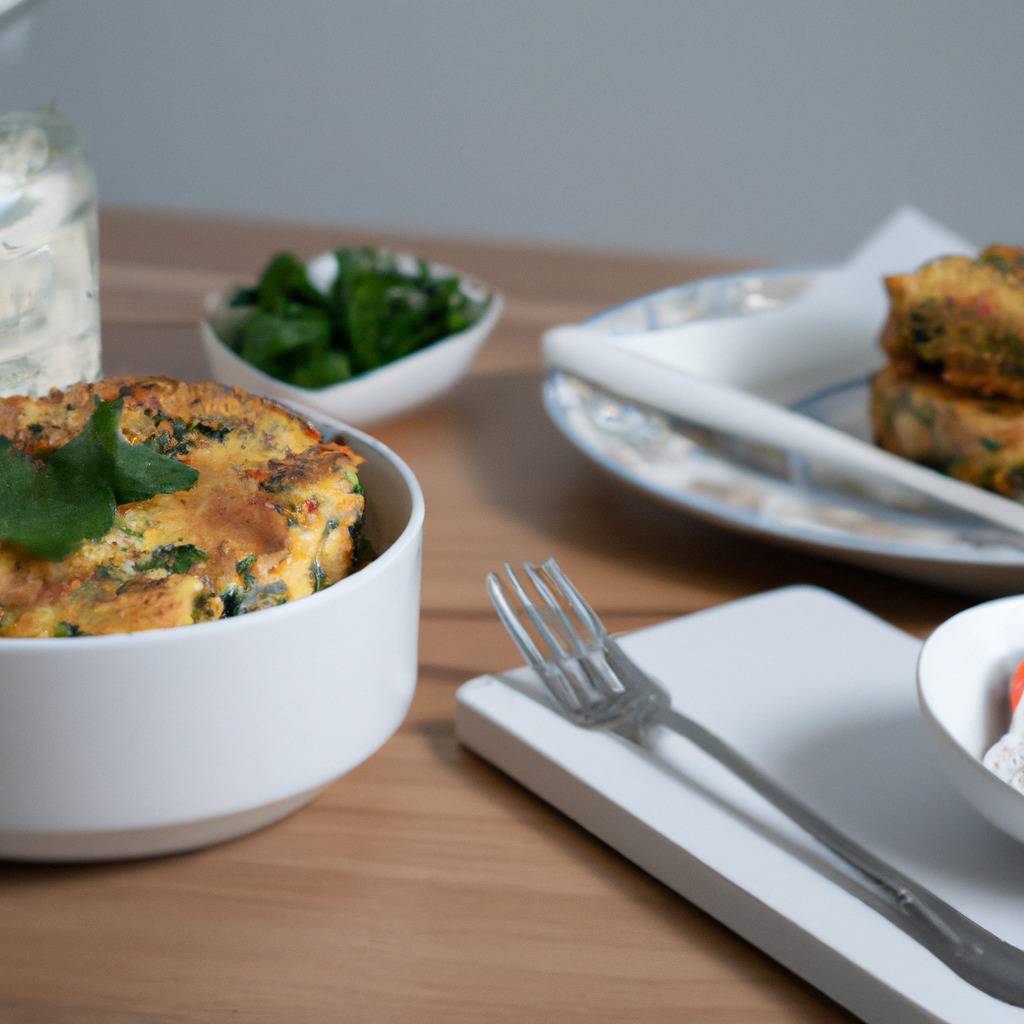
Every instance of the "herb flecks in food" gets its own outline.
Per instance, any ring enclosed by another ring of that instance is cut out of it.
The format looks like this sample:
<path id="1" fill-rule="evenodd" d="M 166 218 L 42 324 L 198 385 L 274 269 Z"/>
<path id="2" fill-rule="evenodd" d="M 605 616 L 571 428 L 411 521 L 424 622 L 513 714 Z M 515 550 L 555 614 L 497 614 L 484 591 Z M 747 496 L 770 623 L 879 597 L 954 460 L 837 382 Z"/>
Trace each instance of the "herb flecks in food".
<path id="1" fill-rule="evenodd" d="M 219 595 L 222 601 L 224 617 L 233 617 L 239 614 L 241 601 L 243 594 L 242 590 L 236 585 L 233 584 L 228 587 Z"/>
<path id="2" fill-rule="evenodd" d="M 478 320 L 487 303 L 467 296 L 456 276 L 435 275 L 424 261 L 417 261 L 413 270 L 401 265 L 394 255 L 369 248 L 343 248 L 336 251 L 338 273 L 328 293 L 322 293 L 310 283 L 304 265 L 292 254 L 282 253 L 272 258 L 256 287 L 237 290 L 229 306 L 249 310 L 230 342 L 243 358 L 270 375 L 297 386 L 315 389 L 338 383 L 406 356 L 440 339 L 463 330 Z"/>
<path id="3" fill-rule="evenodd" d="M 191 616 L 191 622 L 196 623 L 208 619 L 216 617 L 216 613 L 211 610 L 211 594 L 205 592 L 198 595 L 194 601 Z"/>
<path id="4" fill-rule="evenodd" d="M 8 438 L 0 436 L 0 538 L 20 547 L 36 558 L 61 561 L 77 550 L 84 541 L 101 537 L 112 527 L 117 506 L 150 498 L 156 494 L 191 489 L 198 477 L 198 471 L 143 444 L 131 445 L 120 431 L 121 399 L 96 403 L 92 416 L 80 434 L 44 458 L 34 458 L 14 447 Z"/>
<path id="5" fill-rule="evenodd" d="M 353 567 L 359 567 L 373 561 L 377 556 L 376 551 L 363 532 L 365 518 L 361 517 L 349 526 L 349 534 L 353 544 Z"/>
<path id="6" fill-rule="evenodd" d="M 283 581 L 278 580 L 273 582 L 255 587 L 245 593 L 238 601 L 237 614 L 247 614 L 251 612 L 281 605 L 288 602 L 287 586 Z"/>
<path id="7" fill-rule="evenodd" d="M 322 567 L 318 558 L 313 558 L 310 568 L 310 580 L 313 594 L 325 588 L 326 575 Z"/>
<path id="8" fill-rule="evenodd" d="M 256 553 L 251 553 L 236 563 L 236 570 L 242 580 L 243 586 L 247 589 L 251 588 L 255 582 L 255 578 L 251 570 L 256 560 Z"/>
<path id="9" fill-rule="evenodd" d="M 194 424 L 194 429 L 199 433 L 206 437 L 221 443 L 233 428 L 221 424 L 217 425 L 206 423 L 201 421 Z"/>
<path id="10" fill-rule="evenodd" d="M 136 568 L 140 571 L 165 570 L 170 574 L 183 574 L 188 572 L 194 565 L 208 560 L 207 553 L 193 544 L 185 544 L 177 545 L 170 544 L 160 546 L 149 552 L 146 560 L 137 564 Z"/>
<path id="11" fill-rule="evenodd" d="M 53 633 L 53 637 L 83 637 L 91 634 L 83 632 L 77 624 L 61 621 L 55 627 Z"/>

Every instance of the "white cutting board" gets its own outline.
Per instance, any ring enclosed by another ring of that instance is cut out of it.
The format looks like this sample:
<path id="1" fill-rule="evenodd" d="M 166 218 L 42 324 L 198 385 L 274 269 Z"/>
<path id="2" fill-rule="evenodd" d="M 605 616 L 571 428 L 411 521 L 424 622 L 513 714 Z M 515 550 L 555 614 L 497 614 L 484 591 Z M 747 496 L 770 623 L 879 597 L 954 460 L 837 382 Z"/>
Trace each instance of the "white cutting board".
<path id="1" fill-rule="evenodd" d="M 915 701 L 915 663 L 921 643 L 845 600 L 818 588 L 794 586 L 640 630 L 622 639 L 625 649 L 672 692 L 673 704 L 722 736 L 838 827 L 1001 937 L 1024 948 L 1024 849 L 974 814 L 945 781 Z M 882 915 L 853 895 L 835 860 L 773 808 L 683 739 L 670 735 L 652 756 L 616 736 L 579 730 L 551 710 L 528 669 L 499 679 L 485 675 L 460 687 L 455 721 L 460 740 L 646 870 L 870 1023 L 1024 1024 L 1024 1010 L 999 1002 L 968 985 Z"/>

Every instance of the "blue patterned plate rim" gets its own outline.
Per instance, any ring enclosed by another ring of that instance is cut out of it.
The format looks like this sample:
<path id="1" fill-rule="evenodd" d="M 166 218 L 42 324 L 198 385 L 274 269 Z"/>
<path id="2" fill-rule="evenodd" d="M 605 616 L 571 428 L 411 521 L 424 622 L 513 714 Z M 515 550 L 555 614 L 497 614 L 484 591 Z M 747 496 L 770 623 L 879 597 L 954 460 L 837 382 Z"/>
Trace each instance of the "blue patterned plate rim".
<path id="1" fill-rule="evenodd" d="M 961 542 L 950 544 L 911 543 L 885 537 L 862 537 L 836 529 L 789 522 L 684 489 L 672 488 L 644 478 L 616 461 L 580 435 L 568 421 L 566 410 L 557 395 L 557 383 L 573 376 L 555 368 L 548 370 L 542 389 L 543 404 L 549 417 L 567 439 L 597 465 L 637 489 L 709 520 L 788 542 L 817 548 L 921 562 L 941 562 L 949 565 L 1015 567 L 1024 566 L 1024 552 L 1019 553 L 1004 545 Z M 583 322 L 596 324 L 638 305 L 697 290 L 702 287 L 759 278 L 811 276 L 828 268 L 819 266 L 759 268 L 697 279 L 631 299 L 593 315 Z M 863 383 L 863 378 L 837 382 L 795 403 L 793 408 L 799 411 L 834 394 Z M 771 481 L 782 490 L 797 493 L 797 486 L 781 481 Z M 916 518 L 924 529 L 930 524 L 924 515 Z M 948 524 L 936 522 L 935 529 L 948 528 Z M 624 403 L 642 407 L 625 399 Z"/>

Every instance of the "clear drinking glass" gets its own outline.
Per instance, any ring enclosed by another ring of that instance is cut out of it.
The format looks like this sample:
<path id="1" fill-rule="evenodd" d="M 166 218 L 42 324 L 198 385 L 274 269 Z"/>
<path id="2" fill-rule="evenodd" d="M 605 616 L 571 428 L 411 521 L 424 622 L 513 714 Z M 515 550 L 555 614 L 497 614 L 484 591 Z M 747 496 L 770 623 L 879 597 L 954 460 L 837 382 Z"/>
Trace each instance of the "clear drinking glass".
<path id="1" fill-rule="evenodd" d="M 96 380 L 100 372 L 97 209 L 95 180 L 78 135 L 65 117 L 53 111 L 8 114 L 0 118 L 0 395 L 22 394 L 37 395 L 81 380 Z"/>

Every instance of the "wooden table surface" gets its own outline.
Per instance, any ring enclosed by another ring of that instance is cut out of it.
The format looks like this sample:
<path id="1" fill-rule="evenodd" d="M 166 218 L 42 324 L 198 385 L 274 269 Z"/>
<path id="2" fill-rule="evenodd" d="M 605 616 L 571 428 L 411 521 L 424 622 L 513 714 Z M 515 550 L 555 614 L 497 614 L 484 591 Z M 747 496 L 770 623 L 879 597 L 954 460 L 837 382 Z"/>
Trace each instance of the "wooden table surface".
<path id="1" fill-rule="evenodd" d="M 720 262 L 392 236 L 116 210 L 103 214 L 102 296 L 105 372 L 161 372 L 194 379 L 207 375 L 194 326 L 206 290 L 254 276 L 272 250 L 290 248 L 305 256 L 350 240 L 394 243 L 474 272 L 506 293 L 508 310 L 468 378 L 441 401 L 372 430 L 406 459 L 422 482 L 427 504 L 419 686 L 408 720 L 385 748 L 292 818 L 253 836 L 198 853 L 142 862 L 68 867 L 0 865 L 0 1020 L 7 1024 L 220 1021 L 292 1024 L 335 1022 L 669 1021 L 707 1024 L 850 1021 L 848 1014 L 456 743 L 453 731 L 454 692 L 461 681 L 519 660 L 490 611 L 482 583 L 486 571 L 502 561 L 556 556 L 615 630 L 633 628 L 776 586 L 806 581 L 829 587 L 918 635 L 970 602 L 965 598 L 793 553 L 711 527 L 619 489 L 578 455 L 544 417 L 539 396 L 538 335 L 546 325 L 578 318 L 634 295 L 728 268 Z"/>

